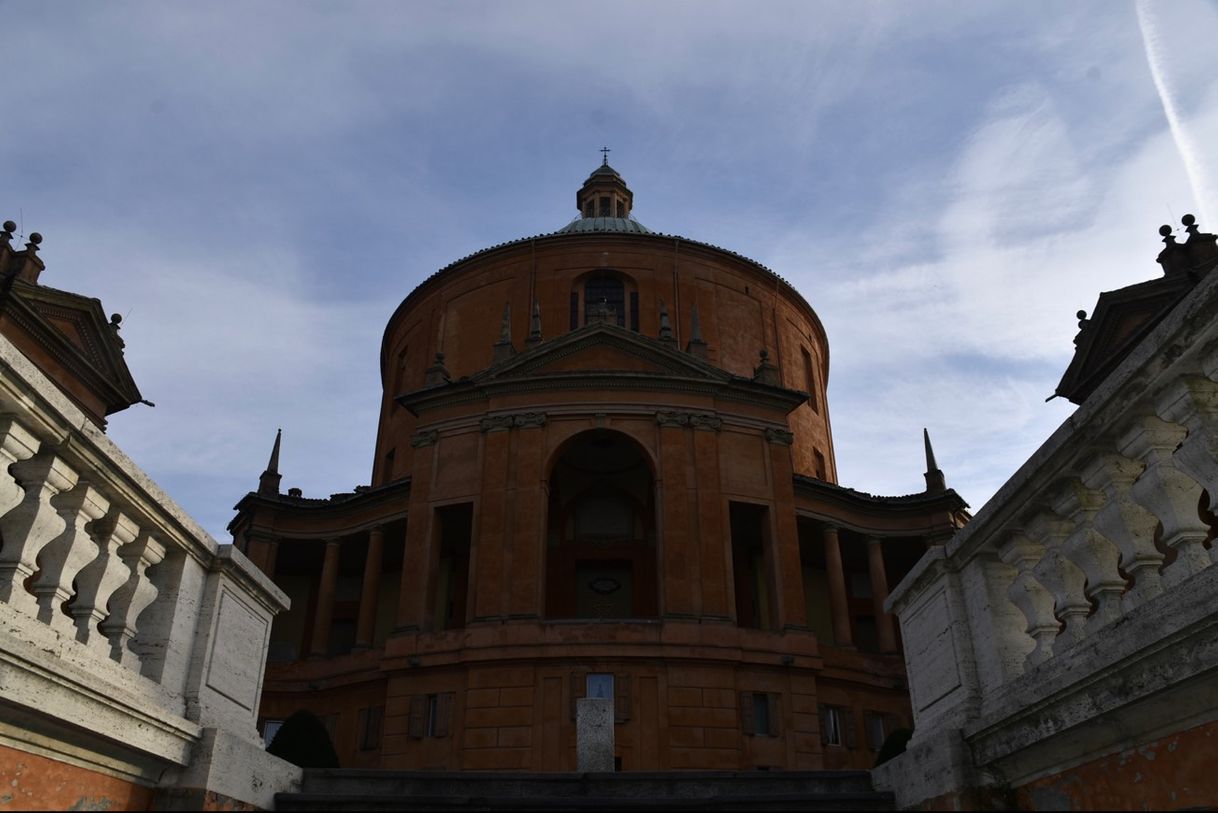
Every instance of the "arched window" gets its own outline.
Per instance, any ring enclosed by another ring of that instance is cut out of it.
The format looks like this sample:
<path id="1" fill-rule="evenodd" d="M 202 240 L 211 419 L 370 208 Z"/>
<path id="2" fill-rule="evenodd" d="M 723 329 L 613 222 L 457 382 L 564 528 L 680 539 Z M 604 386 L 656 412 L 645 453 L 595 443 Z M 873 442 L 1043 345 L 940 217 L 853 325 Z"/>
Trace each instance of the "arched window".
<path id="1" fill-rule="evenodd" d="M 585 314 L 584 319 L 586 325 L 589 321 L 589 315 L 596 306 L 607 307 L 613 311 L 615 324 L 625 327 L 626 307 L 625 286 L 619 278 L 613 275 L 599 274 L 588 279 L 584 287 Z"/>
<path id="2" fill-rule="evenodd" d="M 546 570 L 545 615 L 550 618 L 618 619 L 655 617 L 658 611 L 654 497 L 654 481 L 650 466 L 638 446 L 626 435 L 606 430 L 593 430 L 575 438 L 553 467 L 550 477 Z"/>

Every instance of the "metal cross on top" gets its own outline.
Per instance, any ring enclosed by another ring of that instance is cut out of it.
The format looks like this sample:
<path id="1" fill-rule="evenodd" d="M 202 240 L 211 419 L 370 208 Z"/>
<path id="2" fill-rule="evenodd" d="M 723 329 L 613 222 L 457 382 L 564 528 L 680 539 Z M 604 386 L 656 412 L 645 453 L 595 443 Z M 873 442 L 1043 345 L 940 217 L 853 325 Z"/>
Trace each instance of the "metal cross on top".
<path id="1" fill-rule="evenodd" d="M 607 154 L 611 151 L 609 147 L 604 147 L 600 150 L 603 155 L 603 165 L 607 167 Z"/>

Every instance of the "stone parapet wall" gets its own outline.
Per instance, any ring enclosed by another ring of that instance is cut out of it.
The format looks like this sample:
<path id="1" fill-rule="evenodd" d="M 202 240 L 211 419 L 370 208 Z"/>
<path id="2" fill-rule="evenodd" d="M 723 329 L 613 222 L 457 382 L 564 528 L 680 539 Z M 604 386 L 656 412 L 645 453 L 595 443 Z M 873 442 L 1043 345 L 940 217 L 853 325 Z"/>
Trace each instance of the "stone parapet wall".
<path id="1" fill-rule="evenodd" d="M 1023 786 L 1087 762 L 1214 719 L 1218 689 L 1218 568 L 1213 568 L 1214 515 L 1208 510 L 1218 485 L 1218 276 L 1211 275 L 1172 311 L 946 546 L 931 549 L 893 591 L 886 606 L 900 616 L 915 722 L 910 751 L 882 772 L 903 806 L 971 788 Z M 931 762 L 943 762 L 934 770 L 920 770 Z"/>
<path id="2" fill-rule="evenodd" d="M 242 754 L 229 762 L 290 784 L 295 769 L 265 755 L 255 724 L 272 617 L 288 607 L 286 596 L 236 549 L 218 544 L 133 463 L 6 339 L 0 336 L 0 555 L 0 720 L 0 743 L 12 752 L 33 753 L 147 788 L 191 787 L 210 791 L 211 785 L 189 786 L 199 767 L 225 754 Z M 227 796 L 246 803 L 269 807 L 273 791 L 254 787 Z"/>

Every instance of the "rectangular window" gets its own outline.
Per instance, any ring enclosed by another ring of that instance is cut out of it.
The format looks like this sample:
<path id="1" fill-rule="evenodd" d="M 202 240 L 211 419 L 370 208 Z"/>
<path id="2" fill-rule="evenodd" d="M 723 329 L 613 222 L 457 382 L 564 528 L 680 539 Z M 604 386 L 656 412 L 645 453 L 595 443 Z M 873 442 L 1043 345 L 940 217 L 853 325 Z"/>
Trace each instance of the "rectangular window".
<path id="1" fill-rule="evenodd" d="M 629 296 L 630 320 L 630 329 L 635 332 L 639 332 L 639 296 L 637 292 L 631 292 Z"/>
<path id="2" fill-rule="evenodd" d="M 382 726 L 384 715 L 384 706 L 377 706 L 359 710 L 359 750 L 364 751 L 374 751 L 380 749 Z"/>
<path id="3" fill-rule="evenodd" d="M 841 709 L 833 706 L 822 706 L 820 715 L 822 744 L 836 746 L 843 746 Z"/>
<path id="4" fill-rule="evenodd" d="M 773 616 L 770 600 L 771 590 L 768 564 L 768 510 L 766 506 L 734 502 L 729 502 L 729 509 L 736 622 L 739 627 L 770 629 Z"/>
<path id="5" fill-rule="evenodd" d="M 864 721 L 867 746 L 870 750 L 878 751 L 888 735 L 894 727 L 890 722 L 890 715 L 872 711 L 864 711 Z"/>
<path id="6" fill-rule="evenodd" d="M 454 696 L 452 692 L 424 695 L 418 695 L 411 698 L 408 723 L 408 735 L 416 739 L 445 737 L 449 734 Z"/>
<path id="7" fill-rule="evenodd" d="M 436 631 L 464 628 L 466 619 L 470 556 L 472 540 L 473 506 L 471 502 L 437 508 L 436 512 L 439 540 L 439 557 L 435 577 L 435 605 L 433 609 L 433 620 Z"/>
<path id="8" fill-rule="evenodd" d="M 612 217 L 611 208 L 611 202 L 609 197 L 601 197 L 599 200 L 599 217 Z"/>
<path id="9" fill-rule="evenodd" d="M 807 349 L 801 347 L 801 353 L 803 364 L 805 379 L 805 388 L 809 395 L 808 402 L 814 412 L 819 413 L 819 407 L 816 392 L 813 362 L 811 355 Z"/>
<path id="10" fill-rule="evenodd" d="M 283 719 L 266 719 L 263 725 L 263 736 L 264 744 L 269 746 L 284 723 Z"/>
<path id="11" fill-rule="evenodd" d="M 740 705 L 742 732 L 747 735 L 762 736 L 778 736 L 780 730 L 778 697 L 776 693 L 744 691 L 740 693 Z"/>
<path id="12" fill-rule="evenodd" d="M 814 450 L 814 454 L 816 474 L 817 479 L 824 481 L 827 480 L 826 460 L 823 454 L 818 450 Z"/>

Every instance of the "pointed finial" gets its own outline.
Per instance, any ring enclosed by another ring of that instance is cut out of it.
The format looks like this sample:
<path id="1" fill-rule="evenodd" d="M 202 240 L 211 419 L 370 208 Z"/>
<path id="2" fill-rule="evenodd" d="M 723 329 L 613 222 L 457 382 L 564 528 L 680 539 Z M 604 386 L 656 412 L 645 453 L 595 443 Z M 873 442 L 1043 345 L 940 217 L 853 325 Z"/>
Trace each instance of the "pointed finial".
<path id="1" fill-rule="evenodd" d="M 511 311 L 510 302 L 505 304 L 501 325 L 500 339 L 493 346 L 492 364 L 497 364 L 514 356 L 516 352 L 511 340 Z"/>
<path id="2" fill-rule="evenodd" d="M 258 493 L 264 495 L 278 495 L 281 477 L 278 471 L 282 428 L 278 429 L 266 470 L 260 475 Z"/>
<path id="3" fill-rule="evenodd" d="M 686 351 L 691 354 L 703 360 L 707 360 L 707 345 L 702 337 L 699 311 L 697 302 L 695 301 L 692 306 L 691 315 L 691 338 L 687 344 Z"/>
<path id="4" fill-rule="evenodd" d="M 432 365 L 426 370 L 425 374 L 424 387 L 430 387 L 437 386 L 449 383 L 451 378 L 444 364 L 444 353 L 437 351 Z"/>
<path id="5" fill-rule="evenodd" d="M 539 301 L 534 301 L 530 323 L 530 330 L 525 343 L 532 344 L 542 341 L 541 313 Z"/>
<path id="6" fill-rule="evenodd" d="M 659 341 L 670 342 L 675 341 L 672 329 L 667 308 L 663 298 L 660 301 L 660 316 Z"/>
<path id="7" fill-rule="evenodd" d="M 511 339 L 511 309 L 510 302 L 505 304 L 501 322 L 501 326 L 500 341 L 510 343 Z"/>
<path id="8" fill-rule="evenodd" d="M 610 151 L 610 148 L 604 147 L 600 150 L 603 156 L 603 161 L 602 166 L 608 166 L 607 160 L 607 156 Z"/>
<path id="9" fill-rule="evenodd" d="M 928 430 L 924 426 L 924 445 L 926 460 L 926 471 L 924 475 L 927 485 L 926 492 L 931 493 L 940 493 L 946 490 L 945 478 L 942 471 L 938 468 L 929 436 Z"/>

